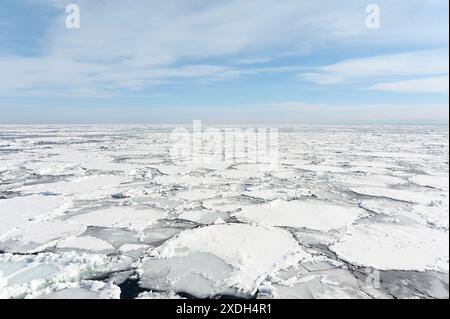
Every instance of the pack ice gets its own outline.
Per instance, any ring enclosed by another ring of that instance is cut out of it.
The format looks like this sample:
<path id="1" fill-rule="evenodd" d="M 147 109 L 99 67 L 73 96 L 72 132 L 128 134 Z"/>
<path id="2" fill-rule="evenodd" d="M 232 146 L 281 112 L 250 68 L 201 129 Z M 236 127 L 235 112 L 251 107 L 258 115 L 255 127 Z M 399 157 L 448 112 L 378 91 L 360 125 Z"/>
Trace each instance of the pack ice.
<path id="1" fill-rule="evenodd" d="M 187 163 L 171 157 L 171 126 L 165 125 L 43 125 L 39 126 L 0 126 L 0 298 L 130 298 L 147 299 L 170 298 L 215 298 L 225 296 L 251 298 L 449 298 L 449 245 L 448 126 L 279 126 L 278 166 L 252 162 L 247 156 L 236 156 L 232 162 Z"/>

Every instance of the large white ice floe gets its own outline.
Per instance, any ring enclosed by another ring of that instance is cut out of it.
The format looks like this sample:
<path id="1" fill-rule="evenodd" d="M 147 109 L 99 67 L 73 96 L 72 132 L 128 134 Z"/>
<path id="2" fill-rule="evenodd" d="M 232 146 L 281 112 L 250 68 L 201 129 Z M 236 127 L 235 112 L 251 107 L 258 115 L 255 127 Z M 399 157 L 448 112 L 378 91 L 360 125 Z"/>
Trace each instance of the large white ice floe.
<path id="1" fill-rule="evenodd" d="M 309 191 L 305 189 L 297 189 L 273 188 L 269 188 L 263 189 L 254 187 L 256 188 L 251 188 L 241 194 L 247 197 L 268 201 L 279 199 L 286 199 L 284 200 L 294 199 L 303 196 L 309 196 L 311 195 Z"/>
<path id="2" fill-rule="evenodd" d="M 5 234 L 0 237 L 0 241 L 13 241 L 17 242 L 18 251 L 25 252 L 30 252 L 39 251 L 49 246 L 53 246 L 57 240 L 72 236 L 76 236 L 81 234 L 86 230 L 86 226 L 76 223 L 70 223 L 54 220 L 50 220 L 48 221 L 39 221 L 26 223 Z"/>
<path id="3" fill-rule="evenodd" d="M 258 170 L 247 170 L 229 169 L 225 169 L 227 170 L 223 170 L 215 172 L 215 175 L 219 176 L 226 179 L 233 180 L 244 180 L 254 178 L 261 178 L 264 174 L 264 173 Z"/>
<path id="4" fill-rule="evenodd" d="M 210 210 L 220 212 L 230 212 L 235 211 L 245 206 L 249 205 L 249 203 L 247 202 L 242 201 L 240 197 L 230 197 L 228 198 L 224 198 L 205 200 L 202 204 L 203 207 Z"/>
<path id="5" fill-rule="evenodd" d="M 188 265 L 185 258 L 198 259 L 198 253 L 212 255 L 208 259 L 214 266 L 203 269 L 199 268 L 196 272 L 204 273 L 203 277 L 208 279 L 208 283 L 201 283 L 206 290 L 196 291 L 197 295 L 210 295 L 229 293 L 231 289 L 236 289 L 242 293 L 253 294 L 261 282 L 269 274 L 297 263 L 301 261 L 314 259 L 311 255 L 303 250 L 289 232 L 275 228 L 237 224 L 226 224 L 224 225 L 214 225 L 185 231 L 166 242 L 161 246 L 152 251 L 152 255 L 170 271 L 172 276 L 186 277 L 186 269 L 178 271 L 177 264 Z M 155 271 L 154 261 L 150 259 L 143 262 L 142 273 L 142 286 L 153 289 L 148 271 Z M 202 263 L 200 258 L 195 264 L 200 266 Z M 172 281 L 182 280 L 174 277 Z"/>
<path id="6" fill-rule="evenodd" d="M 370 186 L 387 187 L 390 185 L 400 185 L 408 183 L 406 180 L 398 177 L 386 175 L 347 175 L 337 174 L 333 176 L 338 182 L 345 185 L 366 186 Z"/>
<path id="7" fill-rule="evenodd" d="M 302 272 L 300 271 L 293 276 L 284 281 L 275 280 L 275 283 L 269 285 L 266 289 L 272 298 L 281 299 L 366 299 L 371 297 L 363 292 L 361 288 L 365 286 L 365 282 L 358 279 L 349 271 L 344 269 L 337 268 L 333 269 L 317 270 L 313 272 Z"/>
<path id="8" fill-rule="evenodd" d="M 415 184 L 422 186 L 435 188 L 444 190 L 448 190 L 449 188 L 449 177 L 447 176 L 441 176 L 421 175 L 417 175 L 410 178 L 410 181 Z"/>
<path id="9" fill-rule="evenodd" d="M 362 266 L 371 267 L 381 270 L 401 270 L 424 271 L 429 270 L 445 272 L 449 272 L 449 235 L 448 231 L 438 230 L 425 227 L 419 227 L 380 223 L 376 224 L 363 224 L 357 225 L 351 228 L 337 242 L 329 248 L 336 253 L 339 257 L 353 264 Z"/>
<path id="10" fill-rule="evenodd" d="M 71 202 L 66 200 L 61 196 L 52 196 L 30 195 L 32 196 L 15 197 L 15 198 L 0 200 L 0 237 L 18 226 L 22 225 L 30 220 L 37 219 L 43 219 L 62 213 L 71 206 Z"/>
<path id="11" fill-rule="evenodd" d="M 210 176 L 185 175 L 162 175 L 155 178 L 155 182 L 162 185 L 180 185 L 185 186 L 214 185 L 221 183 L 218 179 Z"/>
<path id="12" fill-rule="evenodd" d="M 100 239 L 94 237 L 86 236 L 84 237 L 69 237 L 62 240 L 57 243 L 56 247 L 60 249 L 72 249 L 85 250 L 96 251 L 101 252 L 114 251 L 114 247 L 108 243 Z"/>
<path id="13" fill-rule="evenodd" d="M 367 210 L 371 213 L 377 214 L 377 219 L 387 220 L 397 224 L 412 225 L 427 225 L 427 220 L 415 211 L 415 207 L 425 207 L 427 206 L 414 204 L 406 202 L 399 201 L 383 198 L 374 198 L 372 199 L 364 199 L 360 201 L 360 206 Z"/>
<path id="14" fill-rule="evenodd" d="M 65 289 L 71 288 L 79 290 L 71 292 L 80 293 L 84 292 L 83 297 L 93 297 L 93 294 L 86 295 L 87 290 L 93 292 L 102 290 L 106 292 L 104 284 L 83 283 L 83 280 L 87 280 L 113 272 L 125 270 L 130 266 L 131 260 L 127 257 L 92 254 L 69 252 L 57 254 L 53 253 L 41 253 L 36 255 L 18 256 L 20 255 L 6 254 L 0 255 L 0 298 L 46 298 L 46 294 L 49 298 L 53 295 Z M 113 288 L 112 295 L 108 293 L 107 295 L 117 297 L 118 293 L 117 288 Z"/>
<path id="15" fill-rule="evenodd" d="M 276 200 L 267 204 L 244 207 L 236 216 L 239 219 L 251 223 L 274 226 L 281 226 L 305 228 L 322 231 L 328 231 L 350 225 L 357 219 L 365 214 L 364 210 L 357 207 L 349 207 L 317 200 L 295 201 L 288 201 Z"/>
<path id="16" fill-rule="evenodd" d="M 91 153 L 75 150 L 65 149 L 60 151 L 64 153 L 47 158 L 46 161 L 49 161 L 58 165 L 70 165 L 79 167 L 84 169 L 109 172 L 116 171 L 126 172 L 134 169 L 139 165 L 129 163 L 113 162 L 113 158 L 109 156 L 105 156 L 96 154 L 92 152 Z"/>
<path id="17" fill-rule="evenodd" d="M 79 165 L 75 164 L 63 163 L 41 162 L 34 162 L 29 164 L 25 165 L 25 168 L 32 171 L 34 173 L 40 175 L 50 175 L 55 176 L 72 175 L 70 174 L 79 175 L 84 175 L 84 170 Z"/>
<path id="18" fill-rule="evenodd" d="M 204 224 L 211 224 L 215 222 L 218 218 L 225 218 L 229 215 L 227 213 L 221 212 L 198 209 L 196 210 L 185 210 L 179 215 L 176 217 L 179 219 L 190 221 L 197 223 Z"/>
<path id="19" fill-rule="evenodd" d="M 21 165 L 24 161 L 24 159 L 2 159 L 0 162 L 0 172 L 3 171 L 14 169 L 18 169 L 16 168 Z"/>
<path id="20" fill-rule="evenodd" d="M 235 288 L 229 287 L 225 284 L 227 280 L 233 273 L 233 268 L 218 257 L 212 254 L 206 253 L 193 252 L 185 256 L 180 256 L 163 259 L 148 258 L 144 260 L 139 271 L 140 275 L 140 285 L 151 290 L 166 291 L 173 291 L 188 294 L 200 298 L 206 298 L 218 295 L 240 295 Z"/>
<path id="21" fill-rule="evenodd" d="M 294 170 L 277 170 L 279 171 L 270 172 L 270 175 L 273 177 L 283 180 L 291 180 L 298 179 L 302 176 L 301 175 L 298 171 Z"/>
<path id="22" fill-rule="evenodd" d="M 429 223 L 435 227 L 449 229 L 449 207 L 447 201 L 447 205 L 441 206 L 430 206 L 420 205 L 413 207 L 413 212 L 415 212 L 423 218 Z"/>
<path id="23" fill-rule="evenodd" d="M 124 207 L 113 207 L 105 208 L 93 211 L 75 216 L 70 219 L 73 222 L 88 226 L 92 226 L 110 228 L 124 228 L 134 230 L 142 230 L 154 223 L 158 220 L 167 216 L 164 210 L 153 208 L 148 208 L 138 209 L 132 206 L 126 206 Z"/>
<path id="24" fill-rule="evenodd" d="M 77 199 L 88 199 L 108 196 L 114 191 L 114 187 L 117 187 L 120 183 L 124 181 L 124 177 L 113 175 L 97 175 L 95 176 L 89 176 L 78 178 L 71 180 L 66 180 L 53 183 L 37 184 L 25 186 L 18 188 L 17 191 L 34 194 L 45 193 L 50 194 L 76 195 Z"/>
<path id="25" fill-rule="evenodd" d="M 190 189 L 192 190 L 188 190 L 180 192 L 176 194 L 176 198 L 179 198 L 186 201 L 195 201 L 208 199 L 216 197 L 218 194 L 218 192 L 214 190 L 208 189 Z"/>
<path id="26" fill-rule="evenodd" d="M 427 225 L 427 223 L 434 226 L 434 227 L 448 229 L 449 227 L 449 209 L 448 200 L 439 201 L 430 205 L 415 204 L 382 198 L 375 198 L 373 199 L 364 199 L 360 201 L 361 208 L 362 207 L 377 214 L 383 214 L 391 217 L 398 222 L 401 221 L 411 224 L 416 224 Z"/>
<path id="27" fill-rule="evenodd" d="M 307 171 L 310 171 L 320 173 L 344 173 L 348 172 L 348 169 L 341 167 L 326 165 L 298 165 L 293 167 L 295 167 L 295 168 Z"/>
<path id="28" fill-rule="evenodd" d="M 393 189 L 378 187 L 352 187 L 350 191 L 363 195 L 378 197 L 388 198 L 396 200 L 420 204 L 429 204 L 436 201 L 441 201 L 445 199 L 445 195 L 443 194 L 432 192 L 424 192 L 402 189 Z"/>

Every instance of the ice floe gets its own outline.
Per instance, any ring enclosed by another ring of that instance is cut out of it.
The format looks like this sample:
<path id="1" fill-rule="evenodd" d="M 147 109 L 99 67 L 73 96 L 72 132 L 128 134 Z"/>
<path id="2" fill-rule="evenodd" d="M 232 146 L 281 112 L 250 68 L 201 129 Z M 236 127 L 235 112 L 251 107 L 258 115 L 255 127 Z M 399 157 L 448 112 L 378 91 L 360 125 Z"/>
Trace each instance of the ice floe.
<path id="1" fill-rule="evenodd" d="M 269 287 L 268 292 L 271 297 L 278 299 L 367 299 L 371 297 L 362 291 L 365 282 L 356 278 L 352 273 L 347 270 L 341 269 L 332 269 L 310 272 L 299 273 L 292 277 L 288 281 L 278 283 L 277 281 Z"/>
<path id="2" fill-rule="evenodd" d="M 52 294 L 67 288 L 77 289 L 80 293 L 84 292 L 82 297 L 86 297 L 86 290 L 99 293 L 102 290 L 106 292 L 104 283 L 92 284 L 94 283 L 84 283 L 83 280 L 89 280 L 105 273 L 127 269 L 130 265 L 131 260 L 127 258 L 118 256 L 109 256 L 94 254 L 79 254 L 74 252 L 58 253 L 43 253 L 35 255 L 21 256 L 10 254 L 6 254 L 0 255 L 0 281 L 2 284 L 0 291 L 0 298 L 46 298 L 46 295 Z M 110 288 L 107 295 L 117 297 L 117 288 L 113 288 L 112 293 Z"/>
<path id="3" fill-rule="evenodd" d="M 356 193 L 369 196 L 377 197 L 388 198 L 396 200 L 420 204 L 430 204 L 435 201 L 445 200 L 445 196 L 443 194 L 435 193 L 427 193 L 416 191 L 401 189 L 391 189 L 379 187 L 351 187 L 350 190 Z"/>
<path id="4" fill-rule="evenodd" d="M 415 184 L 422 186 L 436 188 L 444 190 L 448 190 L 449 188 L 449 177 L 447 176 L 441 176 L 421 175 L 417 175 L 410 178 L 410 181 Z"/>
<path id="5" fill-rule="evenodd" d="M 11 231 L 0 237 L 0 242 L 10 241 L 14 241 L 18 243 L 16 245 L 19 251 L 31 252 L 43 250 L 49 246 L 53 246 L 57 240 L 72 236 L 76 236 L 82 234 L 86 229 L 86 227 L 80 224 L 63 222 L 61 221 L 52 220 L 48 221 L 39 221 L 25 224 Z"/>
<path id="6" fill-rule="evenodd" d="M 313 229 L 323 231 L 328 231 L 350 225 L 357 219 L 365 214 L 364 210 L 357 207 L 348 207 L 316 200 L 298 201 L 288 201 L 276 200 L 267 204 L 245 207 L 235 216 L 239 219 L 247 222 L 273 226 L 282 226 Z"/>
<path id="7" fill-rule="evenodd" d="M 206 210 L 186 210 L 176 217 L 179 219 L 190 221 L 197 223 L 204 224 L 210 224 L 214 223 L 217 219 L 218 218 L 224 218 L 228 217 L 228 214 L 223 212 L 217 212 Z"/>
<path id="8" fill-rule="evenodd" d="M 198 298 L 205 298 L 228 294 L 233 295 L 239 292 L 224 283 L 233 275 L 233 268 L 227 264 L 220 258 L 208 253 L 194 252 L 186 256 L 179 256 L 163 259 L 146 259 L 143 263 L 140 269 L 140 286 L 153 290 L 168 291 L 172 291 L 189 294 Z"/>
<path id="9" fill-rule="evenodd" d="M 430 228 L 378 223 L 379 224 L 365 224 L 357 225 L 349 229 L 346 234 L 341 237 L 337 243 L 330 246 L 330 249 L 336 253 L 339 257 L 353 264 L 370 267 L 382 270 L 404 270 L 421 271 L 432 270 L 444 272 L 448 272 L 449 268 L 449 235 L 448 231 L 435 230 Z"/>
<path id="10" fill-rule="evenodd" d="M 92 226 L 110 228 L 122 228 L 134 230 L 142 230 L 165 216 L 165 212 L 163 210 L 152 208 L 146 208 L 138 209 L 135 207 L 126 207 L 113 207 L 101 209 L 82 214 L 75 216 L 70 219 L 73 222 L 88 226 Z"/>
<path id="11" fill-rule="evenodd" d="M 369 186 L 387 187 L 390 185 L 399 185 L 406 184 L 407 180 L 398 177 L 385 175 L 334 175 L 334 178 L 340 183 L 346 185 L 354 185 L 358 186 L 362 185 Z"/>
<path id="12" fill-rule="evenodd" d="M 225 225 L 214 225 L 191 230 L 186 230 L 154 250 L 152 254 L 159 260 L 164 260 L 169 265 L 176 260 L 197 253 L 211 254 L 223 261 L 219 267 L 219 274 L 223 274 L 226 268 L 228 270 L 225 277 L 206 273 L 204 277 L 208 278 L 212 276 L 215 288 L 224 289 L 234 288 L 245 293 L 254 294 L 258 285 L 268 274 L 295 264 L 301 260 L 313 259 L 311 255 L 305 252 L 288 232 L 279 229 L 239 224 L 227 224 Z M 213 295 L 218 292 L 214 289 L 204 292 Z M 145 269 L 143 275 L 146 279 Z M 145 278 L 143 284 L 145 287 Z"/>
<path id="13" fill-rule="evenodd" d="M 94 237 L 86 236 L 84 237 L 73 237 L 67 238 L 62 240 L 57 243 L 56 247 L 62 249 L 72 249 L 87 250 L 100 252 L 115 251 L 114 247 L 108 243 L 100 239 Z"/>
<path id="14" fill-rule="evenodd" d="M 291 189 L 269 188 L 265 189 L 257 188 L 251 188 L 246 191 L 241 193 L 243 196 L 269 201 L 277 199 L 282 199 L 286 200 L 293 199 L 304 196 L 309 196 L 312 194 L 308 190 L 302 189 L 296 188 L 298 189 Z"/>
<path id="15" fill-rule="evenodd" d="M 218 192 L 213 190 L 197 189 L 190 189 L 192 190 L 188 190 L 180 192 L 176 194 L 176 197 L 187 201 L 192 201 L 203 200 L 213 198 L 217 196 Z"/>
<path id="16" fill-rule="evenodd" d="M 104 197 L 114 192 L 114 187 L 117 187 L 120 183 L 124 181 L 124 177 L 113 175 L 99 175 L 97 176 L 88 176 L 71 180 L 66 180 L 54 183 L 38 184 L 30 185 L 21 187 L 15 190 L 17 191 L 30 194 L 38 194 L 40 193 L 51 194 L 76 195 L 78 199 L 86 199 Z"/>
<path id="17" fill-rule="evenodd" d="M 61 196 L 50 196 L 32 195 L 0 200 L 0 238 L 8 232 L 16 227 L 21 226 L 25 223 L 31 220 L 42 219 L 48 218 L 50 216 L 62 213 L 71 206 L 71 202 L 66 200 Z"/>

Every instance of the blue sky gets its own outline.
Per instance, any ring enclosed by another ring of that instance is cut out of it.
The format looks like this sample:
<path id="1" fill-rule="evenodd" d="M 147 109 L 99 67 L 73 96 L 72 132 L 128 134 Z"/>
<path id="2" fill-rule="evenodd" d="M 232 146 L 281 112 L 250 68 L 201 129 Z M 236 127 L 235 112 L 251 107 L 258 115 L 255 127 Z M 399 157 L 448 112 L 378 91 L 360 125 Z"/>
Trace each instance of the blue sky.
<path id="1" fill-rule="evenodd" d="M 407 124 L 448 124 L 448 0 L 315 1 L 299 0 L 183 0 L 159 1 L 137 0 L 124 2 L 119 0 L 0 0 L 0 123 L 180 123 L 198 119 L 208 122 L 241 123 L 366 124 L 384 123 Z M 71 2 L 80 6 L 81 29 L 67 29 L 65 25 L 65 6 Z M 366 25 L 366 7 L 371 2 L 380 7 L 380 29 L 369 29 Z"/>

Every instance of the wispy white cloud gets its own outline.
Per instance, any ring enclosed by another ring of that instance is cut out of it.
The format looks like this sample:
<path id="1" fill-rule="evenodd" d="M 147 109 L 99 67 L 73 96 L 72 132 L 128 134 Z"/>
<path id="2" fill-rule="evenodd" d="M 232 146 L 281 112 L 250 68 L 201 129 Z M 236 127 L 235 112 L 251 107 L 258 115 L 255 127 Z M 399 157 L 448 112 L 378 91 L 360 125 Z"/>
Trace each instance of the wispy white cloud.
<path id="1" fill-rule="evenodd" d="M 299 78 L 322 84 L 331 84 L 351 80 L 368 78 L 373 79 L 407 76 L 422 76 L 448 74 L 449 70 L 449 64 L 448 60 L 449 56 L 448 49 L 443 49 L 439 50 L 431 50 L 382 55 L 370 57 L 351 59 L 342 61 L 335 64 L 320 67 L 312 72 L 299 74 Z"/>
<path id="2" fill-rule="evenodd" d="M 449 93 L 449 76 L 434 77 L 419 79 L 408 80 L 392 82 L 378 83 L 369 88 L 373 90 L 378 90 L 400 92 L 419 92 L 442 93 Z"/>
<path id="3" fill-rule="evenodd" d="M 290 73 L 297 72 L 304 68 L 295 66 L 279 67 L 264 67 L 248 66 L 244 68 L 233 66 L 228 66 L 205 64 L 193 64 L 181 66 L 163 65 L 157 65 L 150 67 L 135 67 L 128 64 L 119 62 L 114 67 L 109 64 L 66 59 L 62 56 L 40 57 L 9 57 L 0 58 L 0 67 L 2 74 L 0 81 L 0 95 L 7 96 L 13 96 L 17 94 L 21 96 L 61 96 L 108 97 L 118 95 L 120 90 L 140 90 L 148 86 L 167 85 L 186 80 L 204 83 L 216 81 L 223 81 L 245 76 L 249 76 L 261 74 Z"/>

